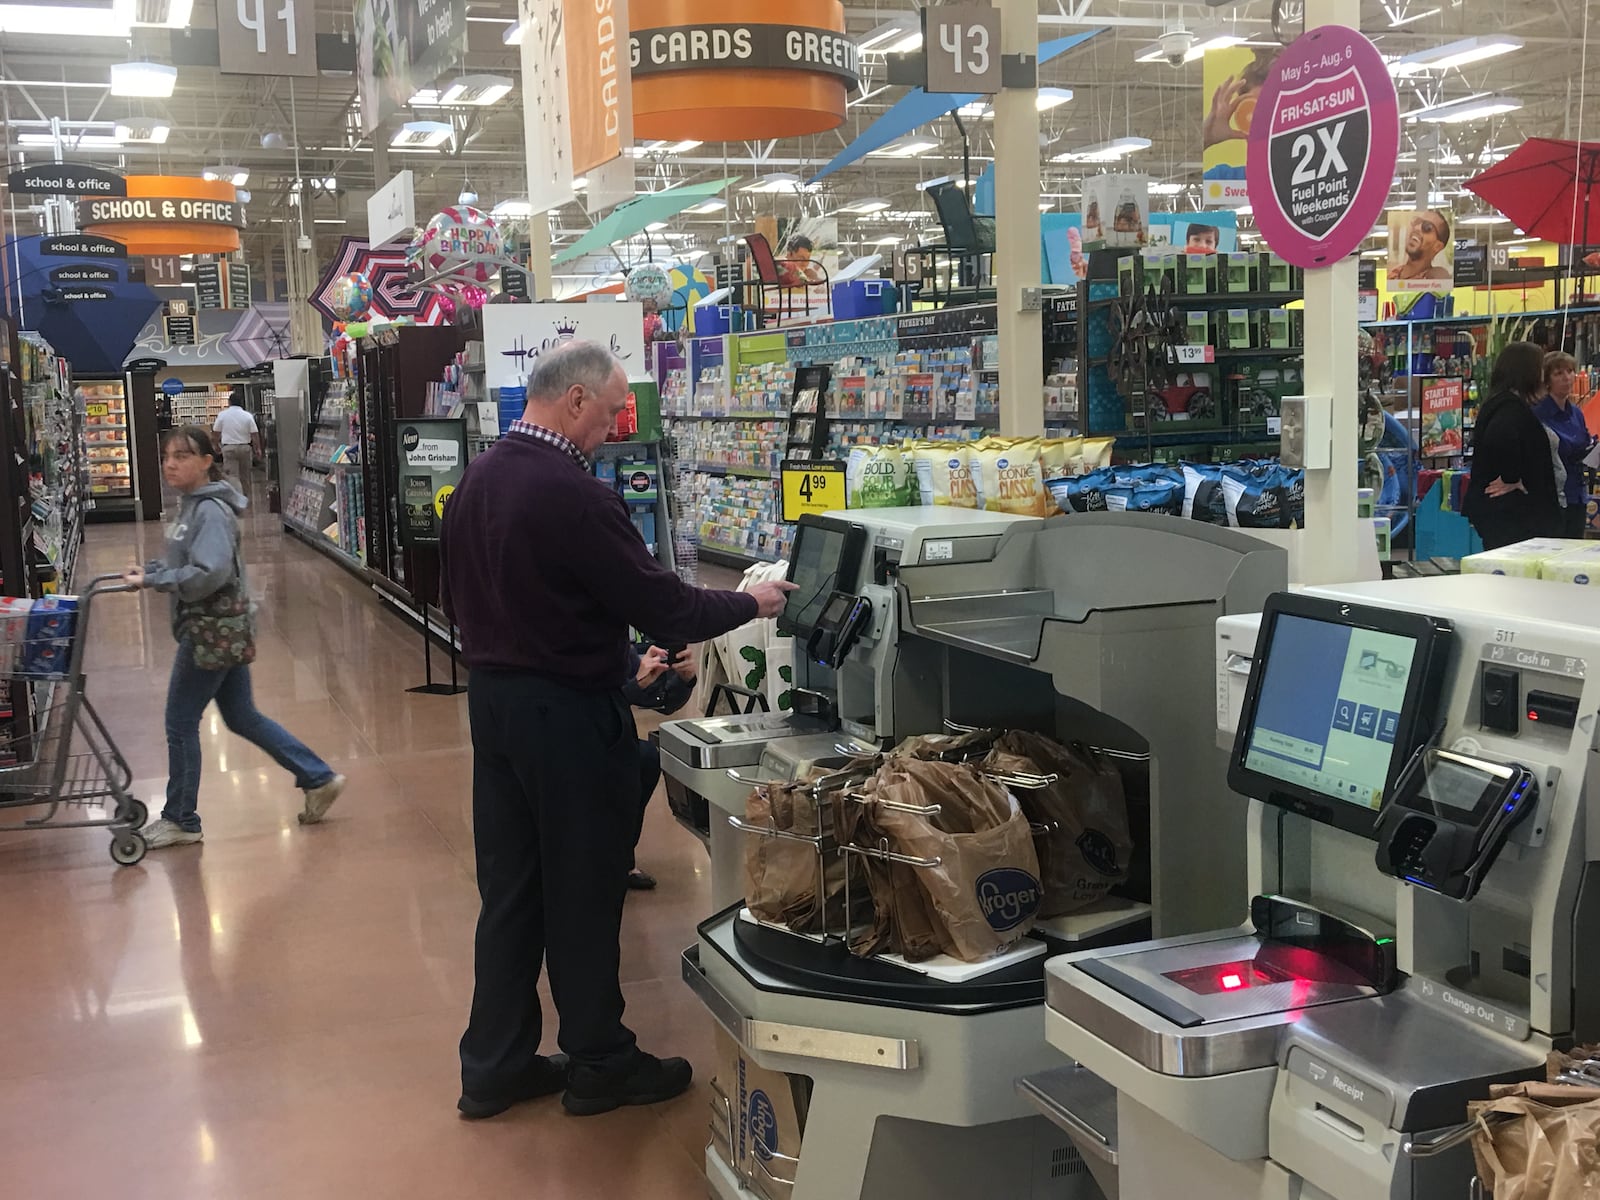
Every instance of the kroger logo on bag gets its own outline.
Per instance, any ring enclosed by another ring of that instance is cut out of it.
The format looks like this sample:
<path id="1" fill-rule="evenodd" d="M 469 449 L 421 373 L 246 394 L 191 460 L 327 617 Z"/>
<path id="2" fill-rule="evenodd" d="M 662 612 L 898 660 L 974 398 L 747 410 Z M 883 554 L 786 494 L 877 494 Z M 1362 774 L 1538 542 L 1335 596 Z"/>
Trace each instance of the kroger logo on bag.
<path id="1" fill-rule="evenodd" d="M 1042 896 L 1041 881 L 1020 868 L 1002 867 L 985 872 L 976 880 L 976 894 L 986 920 L 995 931 L 1004 932 L 1012 929 L 1031 917 L 1037 912 Z"/>
<path id="2" fill-rule="evenodd" d="M 778 1142 L 777 1118 L 771 1101 L 764 1091 L 758 1089 L 749 1094 L 747 1110 L 747 1123 L 755 1152 L 762 1160 L 770 1160 Z"/>

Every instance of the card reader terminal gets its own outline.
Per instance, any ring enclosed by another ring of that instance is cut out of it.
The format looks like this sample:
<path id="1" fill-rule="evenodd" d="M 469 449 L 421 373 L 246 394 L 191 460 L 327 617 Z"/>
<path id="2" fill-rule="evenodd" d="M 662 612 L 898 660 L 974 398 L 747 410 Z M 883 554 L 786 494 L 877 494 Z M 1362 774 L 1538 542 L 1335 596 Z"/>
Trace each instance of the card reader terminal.
<path id="1" fill-rule="evenodd" d="M 1422 749 L 1406 769 L 1378 819 L 1377 864 L 1382 873 L 1460 900 L 1471 899 L 1514 828 L 1538 805 L 1539 785 L 1536 776 L 1521 764 L 1495 762 L 1430 746 Z"/>

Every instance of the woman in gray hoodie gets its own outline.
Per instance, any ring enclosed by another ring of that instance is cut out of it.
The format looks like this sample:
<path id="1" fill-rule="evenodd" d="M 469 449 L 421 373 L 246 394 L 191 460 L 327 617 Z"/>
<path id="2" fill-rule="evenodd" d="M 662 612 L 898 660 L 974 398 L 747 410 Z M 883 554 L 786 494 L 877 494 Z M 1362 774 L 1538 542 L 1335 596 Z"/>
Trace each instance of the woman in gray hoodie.
<path id="1" fill-rule="evenodd" d="M 222 478 L 207 431 L 189 425 L 169 431 L 162 439 L 162 468 L 165 481 L 183 495 L 177 518 L 169 528 L 165 561 L 129 568 L 124 577 L 129 584 L 173 594 L 172 626 L 178 645 L 170 680 L 165 719 L 169 758 L 167 800 L 161 817 L 142 831 L 149 849 L 200 842 L 203 836 L 196 806 L 202 765 L 199 726 L 204 711 L 214 699 L 228 729 L 263 749 L 293 775 L 306 800 L 299 818 L 304 825 L 319 822 L 343 789 L 346 780 L 295 737 L 255 708 L 247 663 L 210 671 L 198 666 L 180 620 L 179 602 L 193 603 L 209 597 L 235 580 L 244 588 L 237 516 L 249 502 Z"/>

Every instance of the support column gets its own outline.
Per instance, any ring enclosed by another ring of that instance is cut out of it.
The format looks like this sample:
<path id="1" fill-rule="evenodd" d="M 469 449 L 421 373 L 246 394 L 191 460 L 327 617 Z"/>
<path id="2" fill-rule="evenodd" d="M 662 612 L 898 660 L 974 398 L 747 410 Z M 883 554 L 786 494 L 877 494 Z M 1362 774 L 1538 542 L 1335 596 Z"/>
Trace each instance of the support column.
<path id="1" fill-rule="evenodd" d="M 994 103 L 996 253 L 993 267 L 997 285 L 1000 386 L 999 416 L 1001 433 L 1014 436 L 1043 433 L 1043 360 L 1042 312 L 1037 308 L 1023 311 L 1025 290 L 1037 295 L 1042 281 L 1039 227 L 1039 123 L 1036 88 L 1001 90 Z M 1001 49 L 1004 55 L 1024 54 L 1038 60 L 1038 0 L 995 0 L 1002 20 Z"/>
<path id="2" fill-rule="evenodd" d="M 549 214 L 534 212 L 529 219 L 530 273 L 533 300 L 538 301 L 548 301 L 554 299 L 551 261 L 552 255 L 552 243 Z"/>
<path id="3" fill-rule="evenodd" d="M 1373 536 L 1369 525 L 1356 517 L 1356 495 L 1359 479 L 1358 281 L 1357 258 L 1349 257 L 1328 268 L 1306 271 L 1304 387 L 1307 396 L 1331 396 L 1331 469 L 1306 471 L 1305 503 L 1306 523 L 1299 558 L 1301 582 L 1311 584 L 1349 582 L 1357 577 L 1359 538 Z M 1305 28 L 1332 24 L 1360 28 L 1360 0 L 1306 0 Z"/>

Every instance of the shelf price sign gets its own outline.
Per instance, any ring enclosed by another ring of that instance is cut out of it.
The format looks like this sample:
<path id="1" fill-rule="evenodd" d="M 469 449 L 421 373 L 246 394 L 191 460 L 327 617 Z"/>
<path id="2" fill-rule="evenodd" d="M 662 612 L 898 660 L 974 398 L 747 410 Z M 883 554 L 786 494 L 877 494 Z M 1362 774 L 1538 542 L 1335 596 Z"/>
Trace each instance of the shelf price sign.
<path id="1" fill-rule="evenodd" d="M 821 514 L 847 508 L 845 463 L 834 461 L 784 460 L 780 469 L 782 508 L 782 518 L 785 523 L 794 523 L 803 514 Z"/>
<path id="2" fill-rule="evenodd" d="M 1310 30 L 1279 53 L 1259 97 L 1249 137 L 1246 180 L 1257 226 L 1270 248 L 1288 262 L 1306 269 L 1327 267 L 1357 250 L 1383 212 L 1393 180 L 1399 145 L 1398 101 L 1392 79 L 1378 50 L 1359 31 L 1331 24 Z"/>

